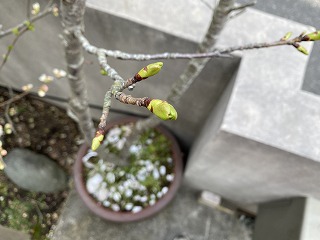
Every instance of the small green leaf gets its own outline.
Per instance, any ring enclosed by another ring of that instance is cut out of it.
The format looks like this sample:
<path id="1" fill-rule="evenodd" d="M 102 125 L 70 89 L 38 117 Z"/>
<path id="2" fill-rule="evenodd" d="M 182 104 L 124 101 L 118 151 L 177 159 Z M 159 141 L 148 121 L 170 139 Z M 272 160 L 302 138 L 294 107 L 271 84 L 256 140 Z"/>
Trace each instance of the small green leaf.
<path id="1" fill-rule="evenodd" d="M 33 31 L 35 30 L 35 28 L 33 24 L 29 21 L 25 21 L 24 24 L 27 28 L 28 30 Z"/>
<path id="2" fill-rule="evenodd" d="M 19 29 L 18 28 L 14 28 L 12 31 L 13 34 L 17 36 L 19 35 Z"/>
<path id="3" fill-rule="evenodd" d="M 9 51 L 13 50 L 14 46 L 13 45 L 9 45 L 8 48 Z"/>

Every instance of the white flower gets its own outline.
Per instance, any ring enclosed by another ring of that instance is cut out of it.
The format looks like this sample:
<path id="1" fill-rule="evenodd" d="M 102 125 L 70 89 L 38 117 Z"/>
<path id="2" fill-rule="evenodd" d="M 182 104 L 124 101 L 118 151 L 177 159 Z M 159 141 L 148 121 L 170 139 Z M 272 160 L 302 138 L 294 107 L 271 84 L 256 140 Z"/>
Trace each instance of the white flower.
<path id="1" fill-rule="evenodd" d="M 168 191 L 168 186 L 167 188 L 166 186 L 162 188 L 161 192 L 165 195 Z"/>
<path id="2" fill-rule="evenodd" d="M 127 198 L 128 196 L 128 198 L 132 196 L 133 190 L 132 189 L 128 189 L 124 191 L 126 192 L 124 193 Z"/>
<path id="3" fill-rule="evenodd" d="M 126 138 L 122 138 L 119 140 L 118 141 L 116 144 L 116 148 L 119 150 L 120 150 L 124 147 L 126 140 Z"/>
<path id="4" fill-rule="evenodd" d="M 131 134 L 132 130 L 131 127 L 127 126 L 128 125 L 123 125 L 121 128 L 124 133 L 124 136 L 127 137 Z"/>
<path id="5" fill-rule="evenodd" d="M 4 126 L 0 125 L 0 137 L 4 135 L 3 127 Z M 0 147 L 1 147 L 1 146 L 0 145 Z"/>
<path id="6" fill-rule="evenodd" d="M 123 185 L 119 185 L 118 188 L 119 192 L 122 193 L 123 193 L 125 189 Z"/>
<path id="7" fill-rule="evenodd" d="M 157 197 L 153 194 L 151 194 L 150 197 L 151 199 L 155 199 Z"/>
<path id="8" fill-rule="evenodd" d="M 147 139 L 146 142 L 146 144 L 150 145 L 153 141 L 152 139 Z"/>
<path id="9" fill-rule="evenodd" d="M 108 172 L 106 176 L 107 181 L 110 183 L 114 183 L 115 181 L 115 176 L 113 172 Z"/>
<path id="10" fill-rule="evenodd" d="M 108 207 L 112 204 L 108 201 L 106 199 L 104 202 L 103 200 L 103 205 L 106 207 Z"/>
<path id="11" fill-rule="evenodd" d="M 112 210 L 115 211 L 119 211 L 120 210 L 120 206 L 117 204 L 112 204 L 111 207 Z"/>
<path id="12" fill-rule="evenodd" d="M 94 194 L 99 201 L 101 202 L 107 199 L 108 195 L 110 194 L 107 188 L 105 187 L 107 186 L 103 186 L 99 188 Z"/>
<path id="13" fill-rule="evenodd" d="M 154 165 L 152 164 L 148 164 L 146 165 L 146 169 L 149 173 L 150 172 L 154 169 Z"/>
<path id="14" fill-rule="evenodd" d="M 28 84 L 23 86 L 22 85 L 22 90 L 25 91 L 29 91 L 33 88 L 33 84 Z"/>
<path id="15" fill-rule="evenodd" d="M 162 192 L 158 192 L 157 195 L 158 198 L 160 198 L 164 195 L 163 194 Z"/>
<path id="16" fill-rule="evenodd" d="M 40 86 L 38 90 L 38 92 L 37 92 L 39 97 L 44 97 L 48 91 L 49 89 L 49 87 L 45 84 L 44 84 Z"/>
<path id="17" fill-rule="evenodd" d="M 67 73 L 63 70 L 55 68 L 54 70 L 53 68 L 53 72 L 55 76 L 55 77 L 59 79 L 59 78 L 66 77 Z"/>
<path id="18" fill-rule="evenodd" d="M 121 177 L 125 175 L 125 171 L 121 170 L 119 173 L 120 178 Z"/>
<path id="19" fill-rule="evenodd" d="M 133 198 L 134 201 L 140 201 L 141 197 L 140 195 L 135 195 Z"/>
<path id="20" fill-rule="evenodd" d="M 144 202 L 143 203 L 147 201 L 148 199 L 148 197 L 147 196 L 143 196 L 140 198 L 140 202 Z"/>
<path id="21" fill-rule="evenodd" d="M 115 202 L 119 202 L 121 199 L 121 194 L 119 192 L 115 192 L 113 195 L 113 199 Z"/>
<path id="22" fill-rule="evenodd" d="M 32 5 L 32 10 L 31 11 L 32 15 L 37 15 L 40 11 L 40 4 L 37 2 Z"/>
<path id="23" fill-rule="evenodd" d="M 139 181 L 144 181 L 146 179 L 146 175 L 142 173 L 138 172 L 137 176 L 136 176 Z"/>
<path id="24" fill-rule="evenodd" d="M 154 179 L 156 179 L 156 180 L 160 178 L 160 175 L 158 169 L 155 168 L 152 173 Z"/>
<path id="25" fill-rule="evenodd" d="M 119 139 L 121 133 L 121 129 L 119 128 L 114 128 L 110 130 L 107 135 L 106 140 L 111 143 L 116 143 Z"/>
<path id="26" fill-rule="evenodd" d="M 128 203 L 125 205 L 125 209 L 128 211 L 130 211 L 133 207 L 133 203 Z"/>
<path id="27" fill-rule="evenodd" d="M 103 180 L 103 177 L 99 174 L 98 173 L 88 179 L 86 183 L 86 187 L 88 191 L 88 192 L 92 194 L 97 191 L 99 187 Z"/>
<path id="28" fill-rule="evenodd" d="M 53 77 L 45 74 L 43 74 L 39 77 L 39 81 L 43 82 L 44 83 L 49 83 L 53 81 L 55 79 Z"/>
<path id="29" fill-rule="evenodd" d="M 155 204 L 156 200 L 155 202 L 155 199 L 151 199 L 149 202 L 149 206 L 150 204 L 151 206 Z"/>
<path id="30" fill-rule="evenodd" d="M 139 212 L 143 209 L 142 208 L 141 206 L 135 206 L 132 208 L 132 212 L 135 213 Z"/>
<path id="31" fill-rule="evenodd" d="M 166 174 L 166 167 L 162 165 L 161 167 L 160 165 L 159 171 L 162 176 Z"/>
<path id="32" fill-rule="evenodd" d="M 166 176 L 166 180 L 170 182 L 172 182 L 174 178 L 174 175 L 173 174 L 169 174 Z"/>
<path id="33" fill-rule="evenodd" d="M 168 157 L 167 160 L 168 163 L 172 163 L 172 161 L 173 161 L 171 157 Z"/>
<path id="34" fill-rule="evenodd" d="M 133 154 L 135 154 L 139 153 L 142 147 L 140 146 L 142 145 L 131 145 L 129 149 L 129 152 Z"/>

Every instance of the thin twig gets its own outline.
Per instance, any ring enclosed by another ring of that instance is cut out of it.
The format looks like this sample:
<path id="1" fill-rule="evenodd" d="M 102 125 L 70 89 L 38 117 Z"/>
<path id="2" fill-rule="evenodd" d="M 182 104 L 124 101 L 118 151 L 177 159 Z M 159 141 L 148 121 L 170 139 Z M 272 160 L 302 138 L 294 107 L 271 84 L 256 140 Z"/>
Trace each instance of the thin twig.
<path id="1" fill-rule="evenodd" d="M 22 31 L 22 30 L 27 28 L 25 20 L 14 27 L 8 29 L 3 31 L 0 31 L 0 38 L 4 37 L 8 35 L 13 34 L 13 33 L 15 30 Z M 29 21 L 31 23 L 33 23 L 38 20 L 46 16 L 51 13 L 54 7 L 56 7 L 56 5 L 54 4 L 49 7 L 47 7 L 42 11 L 35 16 L 31 17 Z"/>
<path id="2" fill-rule="evenodd" d="M 209 4 L 209 3 L 204 0 L 200 0 L 200 2 L 204 4 L 208 9 L 212 10 L 215 8 L 213 7 Z"/>
<path id="3" fill-rule="evenodd" d="M 256 3 L 256 1 L 251 2 L 242 4 L 237 4 L 231 8 L 230 8 L 226 11 L 229 13 L 233 11 L 237 11 L 242 10 L 248 7 L 254 6 Z"/>
<path id="4" fill-rule="evenodd" d="M 21 93 L 17 95 L 16 95 L 13 97 L 1 103 L 0 104 L 0 108 L 10 104 L 22 98 L 30 93 L 29 91 L 25 91 Z"/>
<path id="5" fill-rule="evenodd" d="M 284 45 L 292 45 L 292 46 L 296 43 L 304 41 L 301 36 L 297 37 L 290 40 L 283 40 L 267 43 L 268 42 L 260 43 L 248 44 L 244 45 L 221 49 L 217 49 L 211 52 L 199 53 L 171 53 L 165 52 L 167 53 L 149 54 L 135 54 L 127 53 L 116 50 L 109 50 L 96 47 L 90 44 L 86 38 L 82 35 L 81 31 L 76 31 L 74 36 L 78 37 L 83 44 L 83 48 L 89 53 L 96 54 L 98 50 L 102 55 L 102 51 L 107 57 L 113 57 L 122 60 L 136 60 L 143 61 L 147 60 L 170 59 L 186 59 L 203 58 L 222 57 L 231 56 L 230 54 L 235 51 L 241 51 L 254 49 L 274 47 Z"/>
<path id="6" fill-rule="evenodd" d="M 7 61 L 9 57 L 9 56 L 18 40 L 24 33 L 28 31 L 28 28 L 23 29 L 17 36 L 16 34 L 16 36 L 12 42 L 9 46 L 6 53 L 3 58 L 3 60 L 0 66 L 0 72 Z"/>

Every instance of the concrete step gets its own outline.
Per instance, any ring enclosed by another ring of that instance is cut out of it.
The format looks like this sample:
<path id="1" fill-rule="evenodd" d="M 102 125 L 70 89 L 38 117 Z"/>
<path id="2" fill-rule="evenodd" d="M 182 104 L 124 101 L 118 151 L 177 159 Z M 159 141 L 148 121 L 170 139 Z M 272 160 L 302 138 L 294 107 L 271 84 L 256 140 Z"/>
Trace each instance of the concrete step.
<path id="1" fill-rule="evenodd" d="M 74 190 L 71 191 L 59 221 L 53 234 L 53 240 L 139 240 L 143 239 L 154 240 L 168 240 L 179 239 L 202 240 L 211 239 L 220 240 L 224 239 L 233 240 L 247 240 L 251 239 L 252 229 L 250 229 L 232 215 L 227 214 L 200 204 L 197 199 L 198 193 L 186 186 L 182 186 L 174 200 L 163 210 L 155 216 L 140 222 L 121 224 L 106 221 L 92 214 L 82 201 Z M 185 236 L 185 238 L 176 238 L 180 235 Z"/>
<path id="2" fill-rule="evenodd" d="M 30 236 L 26 233 L 12 229 L 5 227 L 0 225 L 0 239 L 3 240 L 30 240 Z"/>

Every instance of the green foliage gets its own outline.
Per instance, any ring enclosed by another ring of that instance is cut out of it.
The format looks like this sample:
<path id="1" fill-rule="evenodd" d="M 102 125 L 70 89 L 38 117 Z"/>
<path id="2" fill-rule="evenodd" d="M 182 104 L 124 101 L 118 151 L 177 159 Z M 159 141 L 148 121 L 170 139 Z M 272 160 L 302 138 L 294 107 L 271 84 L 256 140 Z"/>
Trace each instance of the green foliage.
<path id="1" fill-rule="evenodd" d="M 20 34 L 18 33 L 20 33 L 18 28 L 14 28 L 12 31 L 13 34 L 17 36 Z"/>
<path id="2" fill-rule="evenodd" d="M 24 24 L 27 28 L 28 30 L 33 31 L 35 30 L 35 28 L 33 24 L 29 21 L 25 21 Z"/>

